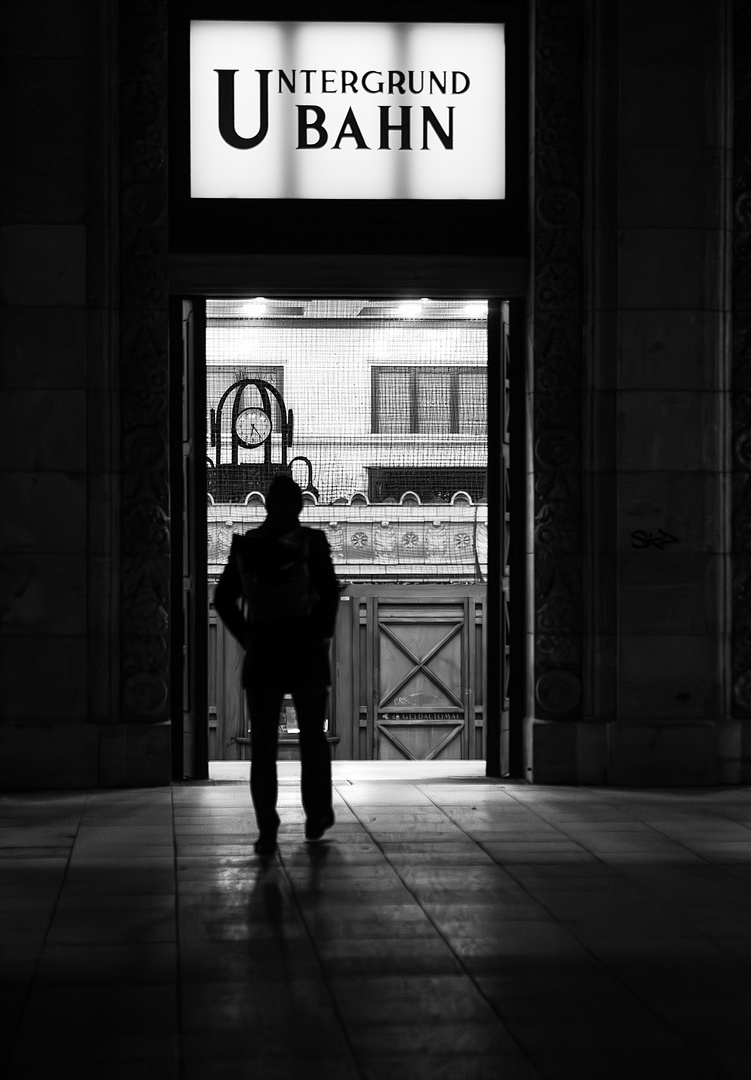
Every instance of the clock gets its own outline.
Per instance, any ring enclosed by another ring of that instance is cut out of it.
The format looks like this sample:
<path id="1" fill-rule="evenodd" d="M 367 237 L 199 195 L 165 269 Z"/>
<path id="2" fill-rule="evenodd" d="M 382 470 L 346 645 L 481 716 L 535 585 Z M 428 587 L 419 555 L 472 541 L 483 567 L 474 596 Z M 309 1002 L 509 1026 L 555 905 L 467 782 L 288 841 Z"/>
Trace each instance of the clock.
<path id="1" fill-rule="evenodd" d="M 263 410 L 257 407 L 247 407 L 239 413 L 235 422 L 235 430 L 239 443 L 249 449 L 255 448 L 263 444 L 270 437 L 272 430 L 271 420 Z"/>

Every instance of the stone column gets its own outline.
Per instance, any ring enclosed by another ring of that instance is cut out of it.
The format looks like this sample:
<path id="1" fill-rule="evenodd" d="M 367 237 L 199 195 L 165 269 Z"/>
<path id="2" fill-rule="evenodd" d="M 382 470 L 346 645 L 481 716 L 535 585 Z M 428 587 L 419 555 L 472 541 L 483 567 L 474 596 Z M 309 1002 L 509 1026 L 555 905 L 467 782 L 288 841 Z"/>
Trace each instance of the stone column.
<path id="1" fill-rule="evenodd" d="M 166 467 L 149 471 L 151 445 L 166 438 L 166 411 L 162 408 L 150 433 L 133 433 L 160 393 L 166 398 L 166 320 L 162 323 L 161 366 L 150 384 L 138 378 L 138 358 L 145 352 L 131 330 L 137 318 L 121 319 L 120 235 L 118 115 L 120 88 L 117 0 L 8 0 L 0 6 L 3 154 L 0 164 L 0 379 L 0 463 L 2 610 L 0 654 L 0 785 L 7 788 L 86 787 L 167 783 L 170 777 L 170 753 L 165 694 L 155 710 L 153 689 L 133 679 L 146 652 L 142 643 L 165 631 L 138 585 L 144 580 L 127 544 L 121 546 L 121 504 L 127 507 L 128 534 L 149 551 L 160 584 L 166 577 L 165 544 L 143 528 L 136 507 L 164 506 L 167 487 Z M 141 231 L 126 234 L 131 291 L 126 295 L 139 316 L 154 302 L 146 267 L 155 261 Z M 133 27 L 130 84 L 144 86 L 140 40 L 154 13 L 136 3 L 125 5 Z M 123 198 L 130 220 L 148 220 L 152 206 L 134 181 L 135 152 L 131 153 Z M 119 326 L 127 327 L 124 370 L 127 452 L 120 453 L 121 386 Z M 131 92 L 130 113 L 143 145 Z M 166 648 L 160 649 L 158 662 L 166 669 Z M 148 337 L 153 323 L 140 318 Z"/>
<path id="2" fill-rule="evenodd" d="M 726 414 L 728 323 L 727 267 L 728 247 L 728 105 L 724 51 L 727 34 L 725 5 L 692 0 L 623 0 L 618 4 L 617 53 L 618 69 L 616 191 L 611 203 L 616 215 L 613 308 L 597 313 L 604 323 L 614 319 L 615 356 L 606 348 L 591 357 L 595 386 L 606 386 L 615 367 L 613 448 L 615 509 L 617 672 L 615 715 L 608 729 L 607 776 L 610 783 L 701 784 L 732 778 L 717 772 L 717 734 L 728 715 L 727 650 Z"/>
<path id="3" fill-rule="evenodd" d="M 132 784 L 170 781 L 171 749 L 169 714 L 169 603 L 170 557 L 168 305 L 167 156 L 167 0 L 135 0 L 120 6 L 119 33 L 119 283 L 121 544 L 120 609 L 121 656 L 119 705 L 121 717 L 120 742 L 111 764 Z"/>
<path id="4" fill-rule="evenodd" d="M 90 408 L 88 368 L 87 262 L 89 192 L 87 127 L 88 75 L 86 4 L 72 2 L 54 6 L 10 0 L 0 10 L 3 140 L 0 188 L 0 354 L 2 389 L 0 396 L 0 550 L 2 562 L 2 640 L 0 644 L 0 783 L 3 787 L 66 786 L 96 782 L 97 748 L 85 724 L 88 707 L 88 568 L 90 563 L 89 506 L 92 493 L 87 475 Z"/>
<path id="5" fill-rule="evenodd" d="M 583 86 L 587 7 L 582 0 L 538 0 L 535 6 L 534 89 L 534 169 L 532 181 L 532 250 L 533 270 L 529 338 L 531 343 L 528 421 L 532 424 L 528 499 L 533 518 L 528 549 L 532 607 L 528 661 L 532 676 L 525 729 L 525 778 L 548 783 L 572 782 L 576 775 L 576 741 L 583 705 L 583 646 L 584 612 L 582 568 L 582 425 L 581 404 L 583 349 L 583 209 L 584 141 Z"/>
<path id="6" fill-rule="evenodd" d="M 581 590 L 558 591 L 557 610 L 577 617 L 582 648 L 578 672 L 571 649 L 557 699 L 541 700 L 539 675 L 530 744 L 530 764 L 535 781 L 631 784 L 695 784 L 739 780 L 739 732 L 729 721 L 728 588 L 729 157 L 728 20 L 726 5 L 692 0 L 620 0 L 611 4 L 588 3 L 579 25 L 586 59 L 579 85 L 587 132 L 580 226 L 583 239 L 581 377 Z M 548 486 L 550 468 L 539 452 L 543 413 L 536 404 L 534 482 L 536 497 L 536 667 L 549 662 L 545 628 L 541 624 L 540 568 L 553 562 L 559 580 L 574 556 L 540 536 L 540 492 Z M 568 158 L 543 144 L 538 105 L 535 191 L 535 307 L 539 313 L 539 281 L 557 265 L 539 245 L 548 225 L 540 212 L 541 158 Z M 557 323 L 548 313 L 535 323 L 534 400 L 551 365 L 538 360 Z M 572 322 L 549 349 L 550 358 L 576 357 Z M 546 0 L 538 0 L 536 86 L 539 94 Z M 563 146 L 577 145 L 576 124 L 558 110 L 559 139 Z M 567 481 L 557 485 L 575 520 L 576 493 Z M 553 52 L 565 76 L 570 36 L 558 29 L 563 54 Z M 559 643 L 577 639 L 556 613 Z M 570 257 L 568 285 L 570 295 L 578 264 Z M 573 424 L 566 420 L 570 455 L 574 454 Z M 575 678 L 581 678 L 580 703 L 574 704 Z"/>
<path id="7" fill-rule="evenodd" d="M 751 54 L 751 1 L 736 0 L 734 7 L 733 45 L 734 124 L 733 139 L 733 234 L 732 291 L 733 313 L 732 368 L 732 685 L 732 720 L 726 727 L 724 744 L 721 750 L 724 768 L 743 783 L 751 782 L 751 75 L 749 61 Z"/>

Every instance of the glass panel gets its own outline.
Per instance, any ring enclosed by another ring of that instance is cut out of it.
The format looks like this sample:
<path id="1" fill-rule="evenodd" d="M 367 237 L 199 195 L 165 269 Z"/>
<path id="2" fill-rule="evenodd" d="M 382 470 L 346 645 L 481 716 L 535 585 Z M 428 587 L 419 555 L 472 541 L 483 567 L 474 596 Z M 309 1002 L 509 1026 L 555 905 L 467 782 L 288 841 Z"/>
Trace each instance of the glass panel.
<path id="1" fill-rule="evenodd" d="M 484 436 L 487 432 L 487 370 L 469 369 L 469 370 L 457 372 L 455 380 L 455 390 L 457 406 L 458 426 L 458 433 L 476 436 Z"/>
<path id="2" fill-rule="evenodd" d="M 412 374 L 408 369 L 394 368 L 379 368 L 374 370 L 374 431 L 384 434 L 410 433 L 412 424 Z"/>
<path id="3" fill-rule="evenodd" d="M 449 434 L 452 430 L 451 387 L 451 370 L 442 370 L 438 367 L 415 369 L 417 409 L 417 431 L 423 434 Z"/>

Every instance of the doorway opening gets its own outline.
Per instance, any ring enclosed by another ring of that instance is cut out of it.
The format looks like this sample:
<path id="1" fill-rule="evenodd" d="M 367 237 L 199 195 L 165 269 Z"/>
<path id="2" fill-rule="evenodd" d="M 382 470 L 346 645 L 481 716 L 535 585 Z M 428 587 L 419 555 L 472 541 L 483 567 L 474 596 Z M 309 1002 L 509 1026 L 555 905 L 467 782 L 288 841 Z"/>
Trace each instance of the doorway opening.
<path id="1" fill-rule="evenodd" d="M 250 753 L 248 722 L 240 683 L 241 651 L 214 613 L 210 598 L 229 551 L 232 535 L 261 524 L 268 484 L 279 471 L 293 476 L 304 492 L 303 524 L 325 530 L 343 592 L 332 654 L 333 679 L 326 730 L 335 760 L 450 761 L 500 758 L 502 775 L 508 768 L 508 646 L 509 544 L 508 305 L 494 300 L 276 299 L 206 299 L 199 356 L 205 357 L 206 479 L 206 573 L 208 581 L 208 735 L 201 738 L 211 762 L 247 761 Z M 296 721 L 291 699 L 280 714 L 280 759 L 298 757 Z"/>

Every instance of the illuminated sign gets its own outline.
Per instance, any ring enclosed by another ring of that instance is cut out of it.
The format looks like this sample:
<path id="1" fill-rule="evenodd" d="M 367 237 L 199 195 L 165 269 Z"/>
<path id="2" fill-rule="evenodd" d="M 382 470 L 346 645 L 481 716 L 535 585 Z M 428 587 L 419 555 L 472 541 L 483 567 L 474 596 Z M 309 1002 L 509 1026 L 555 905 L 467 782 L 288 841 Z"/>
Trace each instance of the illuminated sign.
<path id="1" fill-rule="evenodd" d="M 283 199 L 445 199 L 499 200 L 505 198 L 505 74 L 504 27 L 499 24 L 426 24 L 193 21 L 190 28 L 191 192 L 192 198 Z"/>

